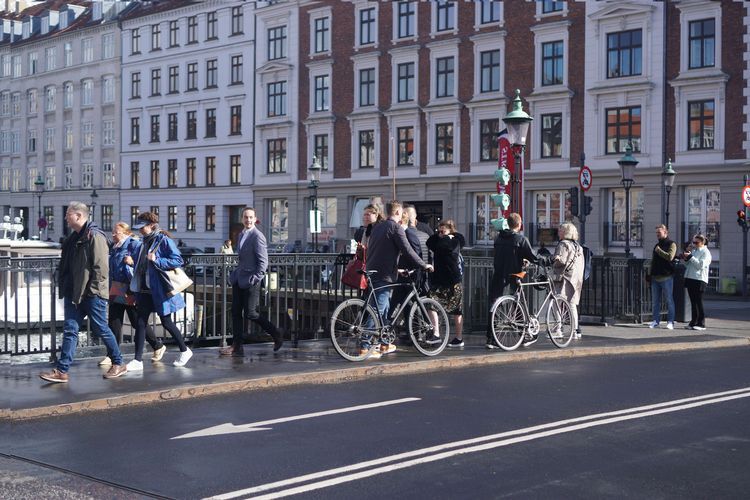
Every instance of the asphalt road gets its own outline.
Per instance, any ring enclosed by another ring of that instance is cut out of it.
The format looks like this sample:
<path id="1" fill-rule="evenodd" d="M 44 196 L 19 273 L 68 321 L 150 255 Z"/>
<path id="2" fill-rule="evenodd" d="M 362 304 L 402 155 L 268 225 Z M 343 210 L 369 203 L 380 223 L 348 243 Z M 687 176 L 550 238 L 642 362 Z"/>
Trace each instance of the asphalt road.
<path id="1" fill-rule="evenodd" d="M 47 491 L 50 481 L 70 494 L 97 497 L 107 487 L 123 498 L 145 495 L 185 498 L 216 496 L 239 499 L 270 492 L 283 496 L 299 493 L 301 498 L 598 498 L 607 497 L 672 498 L 746 498 L 750 477 L 746 472 L 750 456 L 750 374 L 747 348 L 640 356 L 581 358 L 513 364 L 404 377 L 378 377 L 371 381 L 332 385 L 314 385 L 167 403 L 123 410 L 16 423 L 2 429 L 0 477 L 7 477 L 9 468 L 22 478 L 35 499 L 61 495 Z M 0 497 L 8 498 L 8 481 L 0 478 Z M 59 480 L 49 481 L 50 470 Z"/>

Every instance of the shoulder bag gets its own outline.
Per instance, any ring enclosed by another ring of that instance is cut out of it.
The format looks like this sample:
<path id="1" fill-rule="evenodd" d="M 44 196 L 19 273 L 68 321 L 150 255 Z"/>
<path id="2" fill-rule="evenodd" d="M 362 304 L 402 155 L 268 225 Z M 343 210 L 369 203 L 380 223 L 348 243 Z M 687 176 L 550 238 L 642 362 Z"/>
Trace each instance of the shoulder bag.
<path id="1" fill-rule="evenodd" d="M 340 281 L 345 285 L 352 288 L 363 290 L 367 288 L 367 281 L 365 276 L 359 272 L 365 270 L 366 254 L 366 248 L 360 244 L 357 248 L 354 258 L 348 263 Z"/>

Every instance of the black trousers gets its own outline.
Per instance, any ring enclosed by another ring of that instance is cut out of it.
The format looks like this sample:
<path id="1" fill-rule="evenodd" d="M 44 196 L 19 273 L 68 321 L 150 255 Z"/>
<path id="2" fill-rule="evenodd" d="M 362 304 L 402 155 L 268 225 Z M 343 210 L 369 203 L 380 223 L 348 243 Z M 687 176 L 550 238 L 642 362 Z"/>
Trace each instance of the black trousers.
<path id="1" fill-rule="evenodd" d="M 691 320 L 689 324 L 691 326 L 696 326 L 705 327 L 705 318 L 703 302 L 703 295 L 706 285 L 703 281 L 692 279 L 686 279 L 685 283 L 691 303 Z"/>
<path id="2" fill-rule="evenodd" d="M 157 313 L 163 328 L 171 335 L 178 345 L 181 352 L 185 352 L 187 348 L 183 337 L 170 315 L 162 315 L 158 313 L 151 293 L 138 293 L 137 300 L 137 319 L 135 343 L 135 359 L 142 362 L 142 357 L 146 334 L 146 328 L 148 325 L 148 320 L 151 313 Z"/>
<path id="3" fill-rule="evenodd" d="M 242 341 L 245 330 L 244 325 L 244 320 L 247 319 L 257 324 L 267 333 L 276 339 L 281 335 L 279 329 L 268 320 L 264 315 L 260 314 L 258 309 L 260 297 L 260 282 L 244 290 L 234 283 L 232 286 L 232 316 L 233 338 L 233 346 L 238 347 L 242 345 Z"/>
<path id="4" fill-rule="evenodd" d="M 126 313 L 133 328 L 137 328 L 137 319 L 136 306 L 131 306 L 124 304 L 110 302 L 109 307 L 109 325 L 119 346 L 122 342 L 122 330 L 124 316 Z M 146 324 L 145 337 L 150 346 L 155 350 L 161 348 L 162 344 L 156 337 L 150 324 Z"/>

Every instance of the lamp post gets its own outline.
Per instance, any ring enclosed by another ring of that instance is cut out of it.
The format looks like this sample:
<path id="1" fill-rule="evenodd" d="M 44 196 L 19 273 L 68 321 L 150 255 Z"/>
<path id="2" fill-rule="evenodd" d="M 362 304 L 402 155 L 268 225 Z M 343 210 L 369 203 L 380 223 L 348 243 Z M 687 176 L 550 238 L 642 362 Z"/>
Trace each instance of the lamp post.
<path id="1" fill-rule="evenodd" d="M 668 159 L 661 174 L 662 178 L 662 182 L 665 190 L 666 195 L 665 216 L 665 224 L 669 229 L 669 206 L 670 194 L 675 181 L 676 173 L 673 169 L 671 159 Z"/>
<path id="2" fill-rule="evenodd" d="M 522 197 L 521 179 L 522 169 L 521 161 L 525 148 L 528 131 L 533 118 L 522 109 L 522 103 L 520 95 L 520 90 L 516 88 L 515 97 L 512 102 L 513 109 L 503 119 L 508 132 L 508 140 L 513 147 L 514 165 L 511 181 L 511 211 L 517 212 L 523 216 L 522 211 L 523 202 Z"/>
<path id="3" fill-rule="evenodd" d="M 309 218 L 310 228 L 313 244 L 313 252 L 318 253 L 318 235 L 320 232 L 320 220 L 318 208 L 318 189 L 320 182 L 320 176 L 322 168 L 317 156 L 313 156 L 313 161 L 309 169 L 310 182 L 308 188 L 311 192 L 311 209 Z"/>
<path id="4" fill-rule="evenodd" d="M 93 222 L 95 218 L 95 211 L 97 203 L 98 196 L 99 196 L 96 191 L 96 189 L 93 189 L 91 195 L 90 194 L 91 199 L 90 210 L 90 220 Z"/>
<path id="5" fill-rule="evenodd" d="M 639 162 L 632 156 L 632 146 L 629 142 L 625 154 L 618 162 L 622 174 L 621 183 L 625 189 L 626 215 L 626 229 L 625 252 L 626 257 L 630 258 L 631 219 L 630 208 L 630 190 L 634 182 L 634 171 L 636 166 Z"/>
<path id="6" fill-rule="evenodd" d="M 41 202 L 44 191 L 45 182 L 41 175 L 37 175 L 37 177 L 34 182 L 36 188 L 36 192 L 38 199 L 38 217 L 37 224 L 39 232 L 39 240 L 42 241 L 42 231 L 46 225 L 46 221 L 43 221 L 42 217 Z"/>

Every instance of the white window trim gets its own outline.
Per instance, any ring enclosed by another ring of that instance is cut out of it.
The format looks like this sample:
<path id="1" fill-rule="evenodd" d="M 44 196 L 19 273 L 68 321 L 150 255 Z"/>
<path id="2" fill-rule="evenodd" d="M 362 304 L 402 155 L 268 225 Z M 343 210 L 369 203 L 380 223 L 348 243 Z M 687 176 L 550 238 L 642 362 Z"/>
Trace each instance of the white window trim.
<path id="1" fill-rule="evenodd" d="M 505 98 L 503 91 L 505 87 L 505 35 L 498 36 L 496 33 L 477 35 L 472 37 L 474 58 L 475 62 L 474 81 L 474 95 L 473 100 L 482 99 L 480 100 L 489 99 L 496 100 Z M 500 50 L 500 74 L 499 91 L 481 93 L 481 53 L 495 50 Z"/>
<path id="2" fill-rule="evenodd" d="M 482 1 L 476 1 L 475 6 L 475 13 L 474 30 L 477 31 L 483 28 L 492 27 L 504 27 L 504 2 L 496 2 L 499 6 L 499 20 L 494 22 L 484 23 L 481 22 L 482 5 Z"/>
<path id="3" fill-rule="evenodd" d="M 530 28 L 535 36 L 535 57 L 534 62 L 535 66 L 534 91 L 536 93 L 547 91 L 557 91 L 568 88 L 569 62 L 569 27 L 573 24 L 569 21 L 562 21 L 560 22 L 545 23 L 540 26 Z M 542 61 L 543 53 L 542 48 L 544 43 L 554 42 L 563 41 L 563 79 L 562 84 L 542 86 L 543 66 Z"/>
<path id="4" fill-rule="evenodd" d="M 413 42 L 418 40 L 419 16 L 419 0 L 413 2 L 414 4 L 414 35 L 398 38 L 398 24 L 399 20 L 398 9 L 398 5 L 401 1 L 395 1 L 391 2 L 392 16 L 392 26 L 393 26 L 391 43 L 395 44 L 412 41 Z"/>
<path id="5" fill-rule="evenodd" d="M 533 135 L 536 138 L 530 152 L 532 162 L 531 167 L 534 171 L 558 171 L 562 168 L 570 169 L 570 143 L 572 93 L 570 93 L 546 98 L 536 98 L 532 95 L 528 99 L 530 112 L 535 119 L 532 123 Z M 561 157 L 555 157 L 549 158 L 541 156 L 542 134 L 542 115 L 561 113 L 562 132 L 562 146 Z M 605 116 L 601 127 L 600 136 L 604 136 L 604 125 L 607 121 Z M 644 107 L 642 105 L 642 128 Z M 640 142 L 643 146 L 643 136 Z"/>
<path id="6" fill-rule="evenodd" d="M 412 48 L 400 48 L 389 51 L 391 58 L 392 75 L 391 104 L 391 109 L 397 109 L 403 107 L 413 108 L 418 101 L 419 83 L 419 62 L 418 57 Z M 414 98 L 408 101 L 398 102 L 398 96 L 399 81 L 398 70 L 398 65 L 407 63 L 414 63 Z"/>
<path id="7" fill-rule="evenodd" d="M 309 77 L 309 113 L 310 117 L 329 116 L 332 114 L 333 76 L 332 61 L 325 61 L 327 62 L 313 63 L 308 65 Z M 329 75 L 329 81 L 328 110 L 315 111 L 315 81 L 315 77 Z"/>
<path id="8" fill-rule="evenodd" d="M 428 171 L 438 173 L 441 175 L 458 175 L 459 173 L 461 158 L 461 129 L 460 110 L 456 108 L 452 107 L 448 109 L 429 111 L 426 114 L 427 138 L 427 163 Z M 445 123 L 452 123 L 453 127 L 453 162 L 436 164 L 436 125 Z"/>
<path id="9" fill-rule="evenodd" d="M 355 15 L 354 19 L 355 29 L 354 47 L 355 51 L 364 48 L 370 48 L 372 47 L 377 48 L 379 43 L 379 18 L 380 14 L 379 9 L 379 2 L 372 2 L 360 0 L 355 7 Z M 360 12 L 369 9 L 374 9 L 375 18 L 373 27 L 375 35 L 373 42 L 365 44 L 360 44 Z"/>
<path id="10" fill-rule="evenodd" d="M 700 165 L 709 162 L 724 162 L 726 101 L 725 91 L 726 81 L 722 78 L 719 82 L 713 81 L 707 81 L 700 85 L 678 86 L 673 82 L 675 98 L 675 162 L 679 164 L 691 164 Z M 689 107 L 688 103 L 692 101 L 707 100 L 713 100 L 715 105 L 714 118 L 714 148 L 709 150 L 688 150 L 688 139 L 689 127 L 688 123 Z"/>
<path id="11" fill-rule="evenodd" d="M 334 169 L 334 149 L 335 145 L 334 136 L 334 130 L 332 122 L 325 122 L 323 123 L 317 123 L 309 124 L 306 131 L 307 137 L 307 148 L 310 165 L 312 163 L 312 158 L 315 152 L 315 135 L 328 135 L 328 169 L 320 171 L 321 181 L 332 181 L 334 177 L 333 173 Z"/>
<path id="12" fill-rule="evenodd" d="M 421 146 L 420 138 L 422 134 L 421 125 L 421 120 L 412 113 L 407 114 L 392 115 L 388 117 L 388 129 L 390 133 L 388 153 L 388 166 L 395 166 L 398 170 L 397 177 L 405 175 L 411 178 L 419 177 L 420 168 Z M 413 164 L 409 166 L 397 164 L 398 154 L 398 129 L 405 127 L 412 127 L 414 147 L 413 152 Z"/>
<path id="13" fill-rule="evenodd" d="M 627 4 L 626 7 L 615 4 L 590 15 L 594 26 L 593 33 L 599 55 L 600 64 L 597 65 L 596 74 L 596 79 L 614 86 L 620 86 L 626 83 L 651 81 L 654 76 L 652 72 L 652 49 L 654 45 L 653 38 L 657 35 L 661 38 L 661 31 L 652 29 L 660 19 L 654 19 L 656 6 L 651 5 Z M 641 67 L 642 71 L 641 75 L 630 76 L 607 79 L 607 35 L 614 33 L 640 29 L 642 34 Z M 660 72 L 661 68 L 656 69 Z"/>
<path id="14" fill-rule="evenodd" d="M 351 57 L 353 64 L 354 88 L 354 110 L 364 112 L 377 110 L 379 105 L 379 66 L 378 55 L 373 53 L 369 53 L 356 56 Z M 375 69 L 375 99 L 373 105 L 360 106 L 360 71 L 366 69 Z"/>
<path id="15" fill-rule="evenodd" d="M 497 167 L 497 160 L 481 160 L 481 149 L 480 145 L 481 135 L 481 120 L 499 119 L 497 112 L 498 105 L 491 106 L 486 104 L 483 106 L 470 109 L 470 125 L 471 129 L 470 138 L 471 143 L 470 152 L 470 160 L 473 173 L 476 168 L 491 166 L 493 170 Z M 500 120 L 499 125 L 499 131 L 504 128 L 504 123 Z M 501 109 L 507 109 L 504 105 Z"/>
<path id="16" fill-rule="evenodd" d="M 446 2 L 453 2 L 454 4 L 453 12 L 454 14 L 454 20 L 453 18 L 454 25 L 452 30 L 437 31 L 437 24 L 438 20 L 437 11 L 437 4 L 443 0 L 430 1 L 431 14 L 430 37 L 434 39 L 438 36 L 449 35 L 456 35 L 458 32 L 458 28 L 459 2 L 454 2 L 452 0 L 446 0 Z"/>
<path id="17" fill-rule="evenodd" d="M 352 134 L 351 143 L 351 171 L 352 177 L 361 180 L 375 180 L 380 179 L 380 143 L 381 139 L 379 119 L 376 117 L 351 119 L 351 130 Z M 360 168 L 359 163 L 360 158 L 359 139 L 359 132 L 364 130 L 374 130 L 374 145 L 375 155 L 373 168 Z"/>
<path id="18" fill-rule="evenodd" d="M 457 97 L 460 71 L 462 67 L 460 64 L 458 46 L 458 40 L 452 39 L 446 41 L 434 42 L 428 45 L 430 52 L 430 104 L 458 103 Z M 453 57 L 454 61 L 453 95 L 445 97 L 437 98 L 437 58 Z"/>
<path id="19" fill-rule="evenodd" d="M 707 71 L 716 71 L 722 69 L 722 7 L 721 3 L 707 1 L 684 4 L 681 1 L 675 4 L 680 12 L 680 73 L 688 72 L 693 73 Z M 714 63 L 714 67 L 689 69 L 689 27 L 690 21 L 713 18 L 715 21 L 715 42 Z"/>
<path id="20" fill-rule="evenodd" d="M 602 159 L 612 159 L 618 155 L 606 153 L 606 110 L 612 108 L 641 106 L 641 152 L 633 152 L 633 156 L 641 162 L 640 167 L 650 166 L 639 159 L 649 157 L 651 150 L 651 140 L 655 144 L 658 152 L 661 138 L 661 131 L 658 127 L 652 133 L 652 110 L 650 104 L 652 89 L 647 88 L 640 90 L 636 90 L 614 94 L 606 94 L 597 96 L 592 120 L 594 129 L 595 154 Z"/>
<path id="21" fill-rule="evenodd" d="M 541 0 L 537 2 L 536 7 L 535 20 L 539 21 L 544 18 L 550 18 L 548 17 L 558 16 L 567 17 L 568 13 L 568 1 L 561 1 L 563 7 L 561 11 L 558 11 L 546 13 L 543 12 L 543 3 Z"/>
<path id="22" fill-rule="evenodd" d="M 324 8 L 316 9 L 309 12 L 310 47 L 309 54 L 310 57 L 319 57 L 330 56 L 332 52 L 331 42 L 332 20 L 332 11 L 331 7 L 326 7 Z M 316 20 L 328 17 L 328 30 L 326 35 L 326 39 L 328 50 L 319 52 L 315 52 L 315 42 L 316 38 L 315 25 Z"/>

